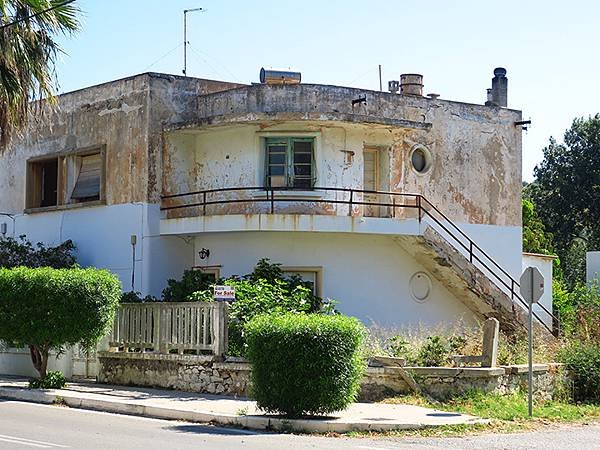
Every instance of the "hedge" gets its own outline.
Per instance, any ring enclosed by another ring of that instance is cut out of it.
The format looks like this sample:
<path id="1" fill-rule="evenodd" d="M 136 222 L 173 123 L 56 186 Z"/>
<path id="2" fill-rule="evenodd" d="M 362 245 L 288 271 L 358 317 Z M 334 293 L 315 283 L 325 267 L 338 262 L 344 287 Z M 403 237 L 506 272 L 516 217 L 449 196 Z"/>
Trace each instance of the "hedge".
<path id="1" fill-rule="evenodd" d="M 286 313 L 261 315 L 254 318 L 246 325 L 247 356 L 252 366 L 252 380 L 251 395 L 257 402 L 258 407 L 268 412 L 284 414 L 291 417 L 306 415 L 321 415 L 343 410 L 356 399 L 364 369 L 361 347 L 365 334 L 365 329 L 357 319 L 341 315 L 303 314 Z"/>

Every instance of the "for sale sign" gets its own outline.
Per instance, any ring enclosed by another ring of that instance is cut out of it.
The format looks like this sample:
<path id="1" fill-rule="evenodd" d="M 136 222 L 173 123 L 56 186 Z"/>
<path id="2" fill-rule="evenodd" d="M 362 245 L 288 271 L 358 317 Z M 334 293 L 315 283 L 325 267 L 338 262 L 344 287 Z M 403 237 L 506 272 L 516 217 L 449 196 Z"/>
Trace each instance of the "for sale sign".
<path id="1" fill-rule="evenodd" d="M 235 287 L 230 286 L 218 285 L 214 285 L 214 300 L 220 300 L 231 301 L 235 300 Z"/>

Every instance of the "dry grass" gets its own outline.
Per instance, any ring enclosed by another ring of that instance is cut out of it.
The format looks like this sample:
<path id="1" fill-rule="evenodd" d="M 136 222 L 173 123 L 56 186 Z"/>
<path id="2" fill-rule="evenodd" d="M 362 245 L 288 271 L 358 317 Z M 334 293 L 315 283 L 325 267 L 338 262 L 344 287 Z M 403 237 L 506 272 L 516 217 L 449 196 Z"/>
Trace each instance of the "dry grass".
<path id="1" fill-rule="evenodd" d="M 477 355 L 482 353 L 483 323 L 470 325 L 461 320 L 449 324 L 445 323 L 434 326 L 425 325 L 397 328 L 385 328 L 373 322 L 368 328 L 369 334 L 365 344 L 364 352 L 367 357 L 378 356 L 388 356 L 407 357 L 407 364 L 415 364 L 420 349 L 426 344 L 428 336 L 442 336 L 446 341 L 458 337 L 464 338 L 464 343 L 456 353 L 467 355 Z M 525 333 L 510 337 L 501 332 L 499 347 L 498 361 L 499 365 L 522 364 L 527 363 L 527 338 Z M 534 337 L 534 362 L 540 363 L 555 362 L 558 351 L 564 346 L 563 342 L 550 339 L 538 332 Z M 451 365 L 449 361 L 446 365 Z"/>
<path id="2" fill-rule="evenodd" d="M 395 430 L 384 432 L 371 432 L 349 433 L 348 436 L 369 438 L 388 437 L 410 437 L 414 436 L 429 437 L 438 437 L 461 436 L 486 433 L 507 433 L 529 431 L 551 426 L 555 427 L 562 424 L 581 424 L 598 423 L 600 419 L 600 405 L 575 404 L 557 401 L 537 401 L 534 406 L 534 414 L 532 418 L 528 418 L 526 397 L 524 393 L 517 393 L 505 396 L 473 392 L 464 396 L 444 403 L 432 402 L 418 395 L 409 395 L 386 399 L 383 403 L 402 404 L 408 404 L 450 411 L 455 411 L 476 416 L 490 420 L 489 424 L 459 425 L 426 428 L 413 430 Z"/>

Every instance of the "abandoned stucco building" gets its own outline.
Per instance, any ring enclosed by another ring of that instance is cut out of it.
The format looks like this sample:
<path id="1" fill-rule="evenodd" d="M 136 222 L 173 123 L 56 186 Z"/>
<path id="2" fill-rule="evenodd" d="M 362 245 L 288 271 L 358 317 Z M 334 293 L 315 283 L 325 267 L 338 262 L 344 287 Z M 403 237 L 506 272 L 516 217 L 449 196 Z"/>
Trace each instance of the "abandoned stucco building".
<path id="1" fill-rule="evenodd" d="M 125 289 L 158 296 L 168 280 L 193 267 L 220 277 L 248 273 L 260 258 L 266 257 L 313 282 L 318 294 L 338 300 L 340 311 L 380 325 L 427 324 L 495 316 L 510 328 L 521 318 L 516 282 L 521 272 L 521 112 L 506 108 L 505 72 L 497 71 L 487 106 L 421 96 L 421 77 L 405 76 L 400 93 L 301 83 L 294 79 L 245 85 L 153 73 L 142 74 L 60 95 L 59 107 L 37 123 L 0 155 L 0 211 L 12 215 L 0 217 L 5 234 L 53 244 L 72 238 L 77 246 L 80 264 L 108 268 L 120 277 Z"/>

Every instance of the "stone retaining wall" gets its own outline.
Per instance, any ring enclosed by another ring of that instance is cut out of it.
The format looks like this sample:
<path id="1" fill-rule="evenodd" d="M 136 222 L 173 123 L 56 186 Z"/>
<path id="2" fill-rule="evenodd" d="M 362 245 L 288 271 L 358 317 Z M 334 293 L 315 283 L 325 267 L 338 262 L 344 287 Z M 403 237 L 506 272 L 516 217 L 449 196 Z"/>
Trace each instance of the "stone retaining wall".
<path id="1" fill-rule="evenodd" d="M 247 396 L 250 380 L 250 364 L 240 359 L 231 358 L 221 361 L 211 356 L 141 353 L 114 353 L 104 352 L 99 354 L 100 367 L 98 381 L 102 383 L 167 388 L 186 391 L 237 396 Z M 464 394 L 469 391 L 477 390 L 489 393 L 508 394 L 527 387 L 527 365 L 515 365 L 492 368 L 390 367 L 368 367 L 361 385 L 359 401 L 377 401 L 387 397 L 408 394 L 411 390 L 402 375 L 402 369 L 411 374 L 422 391 L 436 399 L 442 400 Z M 535 364 L 534 369 L 534 394 L 545 399 L 551 398 L 554 392 L 565 380 L 565 374 L 558 364 Z"/>
<path id="2" fill-rule="evenodd" d="M 247 362 L 229 361 L 222 361 L 212 356 L 141 353 L 113 353 L 106 352 L 99 354 L 100 368 L 97 382 L 113 384 L 168 388 L 186 391 L 237 396 L 246 396 L 248 391 L 250 366 Z"/>
<path id="3" fill-rule="evenodd" d="M 394 367 L 372 367 L 368 368 L 362 384 L 360 399 L 364 401 L 376 401 L 391 396 L 411 393 L 408 385 L 402 378 L 401 371 L 404 370 L 411 374 L 422 391 L 436 399 L 443 400 L 461 395 L 474 390 L 504 395 L 527 389 L 527 365 L 513 365 L 493 368 L 456 368 L 434 367 L 406 367 L 402 369 Z M 566 379 L 566 374 L 559 364 L 535 364 L 533 368 L 533 379 L 534 395 L 544 399 L 550 399 L 555 391 L 561 388 Z"/>

